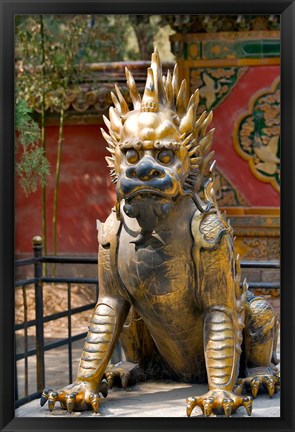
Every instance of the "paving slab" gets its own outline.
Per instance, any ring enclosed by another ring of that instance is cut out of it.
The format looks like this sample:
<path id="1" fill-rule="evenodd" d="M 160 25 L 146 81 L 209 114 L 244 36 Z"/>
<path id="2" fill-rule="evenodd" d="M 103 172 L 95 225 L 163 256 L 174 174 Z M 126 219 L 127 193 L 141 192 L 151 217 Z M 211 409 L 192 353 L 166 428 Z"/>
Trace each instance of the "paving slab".
<path id="1" fill-rule="evenodd" d="M 138 384 L 125 390 L 118 388 L 110 390 L 107 398 L 102 400 L 100 407 L 100 411 L 97 415 L 92 411 L 74 412 L 70 415 L 67 411 L 60 408 L 58 402 L 51 414 L 47 404 L 41 408 L 39 400 L 35 400 L 22 406 L 16 410 L 15 417 L 70 417 L 74 418 L 89 417 L 186 417 L 186 398 L 192 396 L 197 396 L 206 393 L 208 388 L 207 385 L 193 384 L 187 384 L 172 382 L 156 382 L 152 381 Z M 267 394 L 258 395 L 253 404 L 252 418 L 259 417 L 280 417 L 280 394 L 276 393 L 271 399 Z M 234 417 L 248 417 L 244 407 L 240 407 Z M 201 409 L 197 407 L 193 411 L 192 416 L 203 416 Z"/>

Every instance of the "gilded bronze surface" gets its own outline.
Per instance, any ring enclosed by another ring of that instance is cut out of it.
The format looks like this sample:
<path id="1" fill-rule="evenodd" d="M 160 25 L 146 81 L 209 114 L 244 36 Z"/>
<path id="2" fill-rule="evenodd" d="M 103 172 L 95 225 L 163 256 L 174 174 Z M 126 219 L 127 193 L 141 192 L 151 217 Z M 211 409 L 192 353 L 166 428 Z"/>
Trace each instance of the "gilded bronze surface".
<path id="1" fill-rule="evenodd" d="M 124 388 L 137 379 L 167 377 L 187 382 L 208 382 L 208 392 L 204 395 L 187 399 L 187 415 L 190 416 L 195 406 L 199 406 L 207 417 L 212 413 L 230 415 L 242 405 L 251 416 L 252 398 L 244 393 L 249 389 L 255 398 L 259 391 L 267 390 L 271 397 L 279 387 L 279 376 L 275 366 L 277 362 L 275 353 L 277 329 L 276 315 L 268 302 L 248 292 L 246 280 L 241 284 L 239 258 L 234 251 L 233 230 L 217 207 L 214 191 L 214 170 L 213 153 L 210 149 L 214 130 L 208 130 L 213 112 L 197 115 L 199 96 L 198 90 L 188 99 L 186 80 L 178 82 L 177 66 L 163 78 L 159 56 L 155 49 L 148 73 L 143 98 L 139 95 L 131 72 L 126 70 L 127 83 L 134 108 L 131 112 L 118 87 L 112 97 L 114 104 L 105 120 L 109 133 L 102 131 L 111 154 L 107 160 L 117 192 L 117 204 L 105 223 L 98 222 L 99 256 L 99 298 L 91 320 L 75 383 L 58 390 L 45 389 L 41 398 L 41 406 L 48 400 L 50 411 L 58 400 L 67 411 L 91 409 L 98 412 L 101 394 L 106 396 L 108 387 L 119 381 Z M 119 337 L 127 360 L 118 366 L 109 365 L 110 358 Z"/>

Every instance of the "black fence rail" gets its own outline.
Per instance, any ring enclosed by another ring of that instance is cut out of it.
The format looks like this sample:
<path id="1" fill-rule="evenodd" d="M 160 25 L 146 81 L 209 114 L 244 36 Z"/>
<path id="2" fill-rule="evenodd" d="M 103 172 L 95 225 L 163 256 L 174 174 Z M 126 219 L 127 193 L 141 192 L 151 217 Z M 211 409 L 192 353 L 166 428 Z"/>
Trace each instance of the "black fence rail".
<path id="1" fill-rule="evenodd" d="M 72 284 L 89 284 L 94 286 L 96 300 L 98 297 L 99 287 L 97 278 L 48 276 L 43 273 L 44 265 L 51 264 L 89 264 L 97 266 L 98 262 L 97 257 L 43 256 L 43 250 L 42 239 L 36 236 L 33 240 L 33 258 L 16 260 L 15 264 L 16 268 L 27 266 L 33 266 L 34 270 L 34 277 L 16 280 L 15 285 L 16 289 L 21 289 L 22 293 L 24 312 L 23 322 L 15 324 L 15 331 L 23 330 L 24 348 L 22 352 L 17 352 L 15 356 L 15 408 L 41 396 L 41 393 L 45 386 L 45 352 L 63 346 L 67 346 L 68 354 L 68 361 L 69 383 L 73 382 L 72 361 L 72 346 L 74 342 L 86 338 L 87 332 L 72 335 L 72 327 L 71 316 L 94 308 L 96 301 L 77 307 L 72 307 L 71 296 L 71 292 Z M 43 292 L 44 284 L 59 284 L 57 283 L 67 284 L 67 309 L 63 311 L 44 316 L 44 309 Z M 44 335 L 44 324 L 67 316 L 67 337 L 57 341 L 45 344 Z M 241 261 L 241 269 L 280 269 L 280 265 L 279 261 Z M 36 358 L 36 391 L 29 394 L 28 359 L 33 356 Z M 34 285 L 35 309 L 35 319 L 28 319 L 27 288 Z M 280 290 L 280 282 L 264 282 L 247 282 L 250 289 L 271 289 Z M 24 397 L 19 398 L 19 394 L 17 370 L 17 362 L 23 360 L 24 362 Z M 36 342 L 34 349 L 28 347 L 28 329 L 35 326 Z"/>
<path id="2" fill-rule="evenodd" d="M 45 352 L 63 346 L 67 346 L 68 350 L 68 361 L 69 383 L 73 381 L 72 360 L 72 346 L 73 342 L 86 338 L 87 332 L 72 335 L 71 316 L 94 308 L 96 301 L 87 304 L 79 307 L 72 307 L 71 296 L 71 292 L 72 284 L 89 284 L 94 286 L 96 300 L 98 296 L 98 278 L 76 277 L 62 277 L 58 276 L 50 277 L 44 275 L 43 269 L 45 264 L 88 264 L 97 265 L 97 257 L 67 257 L 43 256 L 42 252 L 43 250 L 42 239 L 36 236 L 33 240 L 33 258 L 17 260 L 15 263 L 16 268 L 30 265 L 34 267 L 34 277 L 17 280 L 15 284 L 16 289 L 21 289 L 22 293 L 24 310 L 24 321 L 15 325 L 15 331 L 23 330 L 24 339 L 24 348 L 23 352 L 17 352 L 15 356 L 16 363 L 15 390 L 15 406 L 18 407 L 29 401 L 39 397 L 45 385 Z M 44 316 L 43 288 L 45 283 L 50 284 L 62 283 L 67 285 L 67 310 Z M 67 316 L 68 337 L 45 345 L 44 338 L 44 324 Z M 29 394 L 28 383 L 28 359 L 33 356 L 36 356 L 36 392 Z M 28 320 L 27 311 L 28 311 L 27 298 L 27 287 L 34 285 L 35 309 L 35 319 Z M 24 389 L 25 397 L 18 398 L 19 392 L 17 374 L 17 362 L 24 359 Z M 36 344 L 34 349 L 28 349 L 28 329 L 35 326 Z"/>

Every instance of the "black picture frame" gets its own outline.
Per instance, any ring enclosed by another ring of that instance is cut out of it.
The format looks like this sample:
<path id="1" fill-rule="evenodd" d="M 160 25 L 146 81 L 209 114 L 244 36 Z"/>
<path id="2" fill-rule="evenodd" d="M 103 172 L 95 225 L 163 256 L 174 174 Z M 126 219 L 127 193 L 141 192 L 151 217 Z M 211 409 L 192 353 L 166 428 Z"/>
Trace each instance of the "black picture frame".
<path id="1" fill-rule="evenodd" d="M 83 2 L 75 0 L 54 1 L 50 0 L 0 0 L 1 59 L 0 64 L 1 90 L 0 95 L 1 111 L 1 122 L 0 126 L 1 140 L 0 161 L 1 165 L 0 242 L 0 276 L 1 280 L 0 303 L 0 357 L 1 361 L 0 376 L 0 429 L 5 432 L 20 431 L 88 431 L 97 430 L 101 432 L 108 431 L 166 431 L 196 430 L 225 431 L 238 430 L 293 431 L 295 423 L 294 419 L 293 396 L 295 390 L 294 371 L 294 305 L 294 271 L 295 265 L 294 246 L 295 242 L 294 227 L 294 198 L 295 194 L 293 169 L 295 169 L 294 103 L 295 89 L 294 83 L 295 71 L 295 7 L 294 0 L 256 0 L 241 1 L 229 0 L 225 1 L 213 0 L 151 0 L 147 1 L 133 0 L 88 0 Z M 196 418 L 83 418 L 14 418 L 14 229 L 14 31 L 14 16 L 21 14 L 115 14 L 281 14 L 281 129 L 282 149 L 281 228 L 282 249 L 281 256 L 281 302 L 282 306 L 281 323 L 282 380 L 281 389 L 281 418 L 275 418 Z"/>

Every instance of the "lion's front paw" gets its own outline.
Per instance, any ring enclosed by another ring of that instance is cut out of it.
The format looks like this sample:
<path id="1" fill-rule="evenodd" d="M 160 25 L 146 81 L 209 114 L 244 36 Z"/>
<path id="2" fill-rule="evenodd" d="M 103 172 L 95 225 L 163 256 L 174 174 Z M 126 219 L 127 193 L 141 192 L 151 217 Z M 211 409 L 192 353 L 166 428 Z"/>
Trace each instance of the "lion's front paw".
<path id="1" fill-rule="evenodd" d="M 104 379 L 100 385 L 98 391 L 88 382 L 83 381 L 74 383 L 60 389 L 56 390 L 49 388 L 45 388 L 42 393 L 40 401 L 41 408 L 48 400 L 48 406 L 50 411 L 53 411 L 56 402 L 60 402 L 61 407 L 71 413 L 74 411 L 81 411 L 93 409 L 97 414 L 101 399 L 99 393 L 106 397 L 108 393 L 108 384 Z"/>
<path id="2" fill-rule="evenodd" d="M 228 417 L 237 410 L 240 406 L 244 406 L 246 410 L 248 415 L 250 416 L 252 412 L 252 398 L 248 396 L 243 397 L 232 393 L 234 392 L 217 389 L 215 390 L 211 390 L 202 396 L 191 397 L 187 399 L 187 416 L 190 416 L 194 408 L 197 406 L 201 408 L 205 416 L 210 416 L 212 413 L 217 414 L 224 414 Z"/>

